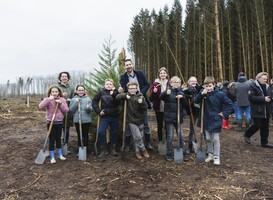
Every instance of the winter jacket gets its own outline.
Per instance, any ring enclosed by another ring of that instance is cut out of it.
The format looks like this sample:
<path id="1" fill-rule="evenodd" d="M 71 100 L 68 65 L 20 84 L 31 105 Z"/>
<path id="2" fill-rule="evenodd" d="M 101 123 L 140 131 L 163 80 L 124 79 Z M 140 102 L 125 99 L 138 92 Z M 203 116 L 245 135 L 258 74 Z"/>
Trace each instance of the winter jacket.
<path id="1" fill-rule="evenodd" d="M 151 107 L 150 102 L 146 94 L 150 86 L 149 82 L 148 82 L 146 77 L 142 71 L 140 71 L 134 70 L 134 74 L 136 75 L 138 82 L 140 90 L 139 92 L 144 96 L 147 103 L 149 110 Z M 120 84 L 122 88 L 123 88 L 125 93 L 128 91 L 126 86 L 129 81 L 128 73 L 126 71 L 120 78 Z"/>
<path id="2" fill-rule="evenodd" d="M 188 115 L 190 115 L 190 113 L 189 106 L 190 106 L 193 114 L 193 116 L 197 117 L 199 113 L 199 106 L 197 107 L 198 106 L 194 103 L 194 99 L 195 97 L 199 92 L 202 88 L 202 86 L 198 86 L 198 85 L 194 87 L 189 87 L 187 88 L 183 91 L 186 97 L 187 103 L 187 108 L 186 110 Z M 189 105 L 189 102 L 190 100 L 190 104 L 191 105 Z"/>
<path id="3" fill-rule="evenodd" d="M 178 88 L 174 89 L 172 87 L 168 88 L 171 89 L 171 93 L 169 94 L 167 94 L 167 90 L 161 93 L 160 96 L 160 98 L 163 102 L 164 100 L 164 113 L 163 118 L 165 122 L 174 123 L 176 124 L 177 122 L 178 108 L 178 100 L 176 97 L 177 95 L 181 95 L 184 97 L 180 99 L 180 123 L 183 123 L 183 117 L 187 116 L 186 115 L 186 110 L 185 110 L 187 105 L 185 95 L 182 90 L 182 88 Z"/>
<path id="4" fill-rule="evenodd" d="M 265 96 L 259 83 L 256 79 L 252 85 L 251 83 L 248 95 L 251 106 L 251 117 L 254 118 L 266 118 L 270 116 L 270 108 L 271 102 L 265 102 Z M 266 96 L 270 96 L 272 100 L 272 95 L 271 90 L 268 84 L 266 84 Z"/>
<path id="5" fill-rule="evenodd" d="M 68 106 L 67 105 L 66 100 L 62 97 L 54 98 L 56 99 L 52 100 L 48 97 L 42 100 L 39 105 L 39 109 L 46 111 L 46 119 L 47 121 L 51 121 L 55 110 L 56 104 L 55 100 L 59 99 L 62 102 L 60 103 L 55 116 L 54 122 L 62 122 L 64 117 L 64 114 L 68 112 L 69 110 Z"/>
<path id="6" fill-rule="evenodd" d="M 58 85 L 62 90 L 62 91 L 67 93 L 67 96 L 63 98 L 68 99 L 66 98 L 72 99 L 74 95 L 74 88 L 68 84 L 66 85 L 61 84 L 61 82 L 59 82 Z"/>
<path id="7" fill-rule="evenodd" d="M 92 103 L 91 99 L 86 95 L 85 95 L 81 97 L 77 95 L 76 94 L 70 102 L 69 108 L 70 110 L 73 114 L 73 122 L 75 123 L 79 123 L 79 117 L 78 106 L 78 102 L 75 100 L 78 98 L 82 99 L 80 101 L 81 120 L 81 123 L 91 123 L 91 119 Z"/>
<path id="8" fill-rule="evenodd" d="M 224 119 L 227 119 L 232 112 L 233 110 L 233 104 L 231 100 L 222 92 L 218 89 L 220 88 L 215 88 L 212 92 L 208 93 L 205 95 L 204 104 L 204 113 L 203 120 L 204 130 L 206 130 L 212 133 L 220 133 L 222 128 L 222 120 L 223 118 L 218 113 L 222 112 L 224 116 Z M 200 112 L 197 126 L 201 128 L 201 123 L 200 118 L 201 120 L 202 104 L 202 94 L 201 94 L 203 90 L 201 90 L 197 95 L 195 99 L 195 103 L 201 103 L 200 108 Z"/>
<path id="9" fill-rule="evenodd" d="M 144 112 L 147 111 L 147 104 L 144 97 L 141 93 L 136 93 L 138 94 L 134 95 L 127 93 L 121 93 L 116 96 L 117 100 L 124 100 L 126 99 L 126 95 L 129 95 L 130 97 L 131 98 L 127 100 L 127 108 L 126 119 L 126 123 L 132 123 L 138 125 L 144 124 Z M 139 104 L 138 99 L 142 98 L 142 103 L 140 103 Z"/>
<path id="10" fill-rule="evenodd" d="M 238 82 L 235 83 L 235 91 L 237 103 L 238 106 L 249 106 L 250 104 L 248 97 L 248 92 L 250 88 L 250 83 L 246 78 L 245 76 L 241 76 L 238 78 Z"/>
<path id="11" fill-rule="evenodd" d="M 160 109 L 160 105 L 161 101 L 159 97 L 160 95 L 163 91 L 161 91 L 161 84 L 159 80 L 160 79 L 156 79 L 153 83 L 149 91 L 150 93 L 150 98 L 153 104 L 151 105 L 153 105 L 153 109 L 157 111 L 161 110 Z M 170 85 L 169 81 L 167 81 L 166 86 L 167 89 Z M 154 89 L 155 88 L 157 88 L 157 92 L 155 94 Z"/>
<path id="12" fill-rule="evenodd" d="M 116 95 L 117 97 L 118 92 L 116 89 L 114 90 L 112 95 L 110 95 L 110 91 L 104 88 L 93 98 L 92 106 L 95 112 L 98 114 L 104 109 L 105 115 L 100 117 L 104 117 L 115 116 L 118 114 L 119 110 L 118 106 L 119 104 L 118 100 L 116 100 Z M 101 107 L 99 107 L 99 102 L 101 99 Z"/>

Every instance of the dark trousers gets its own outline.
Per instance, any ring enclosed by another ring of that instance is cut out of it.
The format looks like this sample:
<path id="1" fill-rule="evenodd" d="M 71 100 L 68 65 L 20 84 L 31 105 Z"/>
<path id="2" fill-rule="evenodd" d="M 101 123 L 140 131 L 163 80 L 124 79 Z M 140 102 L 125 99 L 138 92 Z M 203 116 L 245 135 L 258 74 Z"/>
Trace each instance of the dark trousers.
<path id="1" fill-rule="evenodd" d="M 99 139 L 99 144 L 104 145 L 102 146 L 106 145 L 106 132 L 109 125 L 110 127 L 110 140 L 112 145 L 116 145 L 117 141 L 118 125 L 118 116 L 113 116 L 109 117 L 101 117 L 100 122 L 98 133 Z"/>
<path id="2" fill-rule="evenodd" d="M 91 124 L 92 123 L 83 123 L 81 124 L 82 128 L 82 134 L 83 146 L 88 147 L 89 136 L 88 138 L 89 129 Z M 81 144 L 80 131 L 80 128 L 79 123 L 75 123 L 76 130 L 78 138 L 78 145 L 80 148 Z"/>
<path id="3" fill-rule="evenodd" d="M 163 137 L 163 129 L 164 123 L 163 118 L 164 112 L 156 111 L 155 112 L 157 124 L 157 127 L 158 141 L 162 141 Z"/>
<path id="4" fill-rule="evenodd" d="M 260 133 L 261 145 L 267 144 L 268 143 L 269 129 L 269 118 L 253 118 L 253 123 L 248 129 L 245 133 L 245 136 L 250 138 L 253 135 L 260 129 Z"/>
<path id="5" fill-rule="evenodd" d="M 61 142 L 62 128 L 62 124 L 53 124 L 49 137 L 49 151 L 53 151 L 54 149 L 55 143 L 56 141 L 56 147 L 57 149 L 61 148 Z M 47 128 L 48 130 L 50 125 L 48 122 L 47 124 Z"/>

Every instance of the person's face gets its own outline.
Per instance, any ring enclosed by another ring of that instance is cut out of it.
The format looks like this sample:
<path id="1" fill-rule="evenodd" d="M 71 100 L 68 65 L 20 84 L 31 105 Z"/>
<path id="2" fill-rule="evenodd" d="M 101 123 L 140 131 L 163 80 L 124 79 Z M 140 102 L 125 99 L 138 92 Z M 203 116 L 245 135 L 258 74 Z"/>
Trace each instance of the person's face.
<path id="1" fill-rule="evenodd" d="M 159 74 L 160 81 L 161 80 L 165 80 L 167 76 L 167 75 L 166 71 L 162 70 L 161 70 Z"/>
<path id="2" fill-rule="evenodd" d="M 106 88 L 104 89 L 111 90 L 112 90 L 114 86 L 112 82 L 110 81 L 106 81 L 104 87 Z"/>
<path id="3" fill-rule="evenodd" d="M 128 92 L 131 94 L 136 94 L 137 90 L 137 86 L 135 85 L 132 85 L 128 86 Z"/>
<path id="4" fill-rule="evenodd" d="M 266 84 L 267 80 L 267 76 L 266 75 L 262 75 L 258 80 L 260 83 L 261 84 Z"/>
<path id="5" fill-rule="evenodd" d="M 76 91 L 79 97 L 80 95 L 80 97 L 83 96 L 85 93 L 85 89 L 83 87 L 79 86 L 77 89 L 77 91 Z"/>
<path id="6" fill-rule="evenodd" d="M 181 81 L 179 80 L 173 80 L 172 82 L 171 80 L 171 85 L 173 89 L 175 89 L 181 87 Z"/>
<path id="7" fill-rule="evenodd" d="M 124 64 L 124 66 L 127 72 L 130 73 L 133 71 L 133 65 L 131 61 L 126 61 Z"/>
<path id="8" fill-rule="evenodd" d="M 66 73 L 62 73 L 60 79 L 61 83 L 67 84 L 65 83 L 67 83 L 69 79 L 68 80 L 68 75 Z"/>
<path id="9" fill-rule="evenodd" d="M 207 84 L 204 85 L 204 86 L 208 93 L 212 92 L 214 90 L 215 84 L 211 83 Z"/>
<path id="10" fill-rule="evenodd" d="M 52 87 L 51 92 L 50 94 L 55 98 L 57 98 L 59 95 L 59 90 L 57 88 L 53 88 Z"/>
<path id="11" fill-rule="evenodd" d="M 197 79 L 195 78 L 190 78 L 188 82 L 189 86 L 195 87 L 197 84 Z"/>

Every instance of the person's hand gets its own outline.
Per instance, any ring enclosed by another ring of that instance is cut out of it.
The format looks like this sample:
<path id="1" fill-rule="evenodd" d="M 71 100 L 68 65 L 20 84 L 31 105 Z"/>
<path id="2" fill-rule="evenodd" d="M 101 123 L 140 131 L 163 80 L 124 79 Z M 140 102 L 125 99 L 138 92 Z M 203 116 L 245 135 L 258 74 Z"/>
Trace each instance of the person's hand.
<path id="1" fill-rule="evenodd" d="M 113 95 L 113 90 L 111 90 L 110 93 L 110 95 Z"/>
<path id="2" fill-rule="evenodd" d="M 121 93 L 125 90 L 121 87 L 121 84 L 118 89 L 118 92 Z"/>
<path id="3" fill-rule="evenodd" d="M 166 91 L 167 95 L 171 94 L 171 90 L 169 89 L 167 89 L 167 93 Z"/>
<path id="4" fill-rule="evenodd" d="M 153 92 L 156 93 L 157 93 L 158 90 L 157 87 L 154 87 Z"/>
<path id="5" fill-rule="evenodd" d="M 100 116 L 104 116 L 105 114 L 105 113 L 103 109 L 100 113 Z"/>
<path id="6" fill-rule="evenodd" d="M 265 96 L 265 100 L 266 102 L 270 102 L 271 100 L 271 98 L 269 96 Z"/>
<path id="7" fill-rule="evenodd" d="M 207 90 L 205 89 L 200 93 L 203 95 L 207 94 Z"/>
<path id="8" fill-rule="evenodd" d="M 63 96 L 65 97 L 69 94 L 67 92 L 63 92 Z"/>
<path id="9" fill-rule="evenodd" d="M 81 100 L 81 98 L 76 98 L 76 102 L 80 102 Z"/>
<path id="10" fill-rule="evenodd" d="M 129 100 L 131 98 L 127 93 L 126 98 L 127 99 Z"/>
<path id="11" fill-rule="evenodd" d="M 183 98 L 183 95 L 178 95 L 175 97 L 179 99 Z"/>
<path id="12" fill-rule="evenodd" d="M 138 101 L 139 105 L 140 104 L 143 102 L 142 98 L 139 98 Z"/>
<path id="13" fill-rule="evenodd" d="M 55 100 L 56 103 L 61 104 L 61 100 L 59 99 Z"/>
<path id="14" fill-rule="evenodd" d="M 50 100 L 53 100 L 54 98 L 53 94 L 52 96 L 51 94 L 49 97 Z"/>
<path id="15" fill-rule="evenodd" d="M 220 112 L 219 114 L 223 119 L 224 117 L 224 116 L 222 112 Z"/>

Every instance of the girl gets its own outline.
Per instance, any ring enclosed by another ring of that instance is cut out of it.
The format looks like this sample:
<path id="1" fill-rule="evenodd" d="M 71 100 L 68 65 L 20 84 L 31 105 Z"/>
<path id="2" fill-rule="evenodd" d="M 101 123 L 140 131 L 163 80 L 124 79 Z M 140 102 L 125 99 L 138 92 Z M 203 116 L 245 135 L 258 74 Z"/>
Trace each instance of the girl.
<path id="1" fill-rule="evenodd" d="M 68 107 L 64 98 L 63 97 L 61 89 L 57 86 L 54 85 L 49 88 L 47 95 L 39 105 L 39 109 L 46 111 L 47 129 L 49 128 L 54 112 L 55 108 L 58 103 L 58 108 L 55 117 L 53 126 L 49 136 L 49 145 L 50 159 L 50 163 L 52 164 L 56 163 L 56 161 L 54 157 L 54 145 L 56 142 L 57 154 L 59 159 L 62 160 L 66 160 L 66 158 L 62 156 L 61 141 L 62 128 L 63 122 L 64 114 L 68 112 Z"/>
<path id="2" fill-rule="evenodd" d="M 80 109 L 82 132 L 83 146 L 87 147 L 88 149 L 88 136 L 89 130 L 91 123 L 91 116 L 90 114 L 92 110 L 92 102 L 90 98 L 86 95 L 85 91 L 85 87 L 82 85 L 78 85 L 76 88 L 76 94 L 73 98 L 70 103 L 69 109 L 73 114 L 73 121 L 75 125 L 77 134 L 78 136 L 78 145 L 80 148 L 81 144 L 80 133 L 79 114 L 78 107 L 80 101 Z"/>

